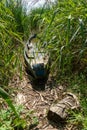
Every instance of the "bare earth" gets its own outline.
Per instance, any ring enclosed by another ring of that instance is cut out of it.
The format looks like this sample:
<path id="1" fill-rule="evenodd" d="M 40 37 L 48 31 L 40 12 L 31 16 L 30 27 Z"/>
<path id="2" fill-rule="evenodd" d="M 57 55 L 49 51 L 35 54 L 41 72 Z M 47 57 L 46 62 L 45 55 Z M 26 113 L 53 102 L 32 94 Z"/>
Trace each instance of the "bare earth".
<path id="1" fill-rule="evenodd" d="M 13 89 L 13 93 L 12 96 L 14 97 L 16 104 L 21 104 L 23 105 L 25 109 L 23 110 L 25 110 L 24 114 L 26 115 L 26 114 L 29 110 L 33 110 L 34 112 L 34 116 L 38 117 L 39 123 L 37 126 L 29 128 L 28 129 L 28 130 L 32 129 L 30 130 L 80 130 L 80 129 L 76 127 L 76 126 L 72 124 L 72 125 L 67 123 L 67 124 L 63 125 L 65 124 L 56 124 L 49 121 L 48 122 L 47 115 L 47 111 L 48 111 L 50 106 L 53 102 L 61 100 L 63 98 L 63 94 L 66 90 L 66 86 L 59 85 L 55 84 L 54 78 L 53 78 L 49 76 L 47 83 L 45 85 L 45 90 L 35 90 L 31 84 L 30 80 L 28 78 L 27 74 L 25 74 L 21 77 L 23 78 L 21 80 L 18 75 L 14 76 L 13 80 L 11 80 L 10 84 L 9 82 L 9 87 L 10 85 Z M 41 85 L 39 85 L 39 87 L 40 88 L 43 86 Z M 38 86 L 34 86 L 37 88 Z M 27 130 L 27 128 L 25 129 Z"/>

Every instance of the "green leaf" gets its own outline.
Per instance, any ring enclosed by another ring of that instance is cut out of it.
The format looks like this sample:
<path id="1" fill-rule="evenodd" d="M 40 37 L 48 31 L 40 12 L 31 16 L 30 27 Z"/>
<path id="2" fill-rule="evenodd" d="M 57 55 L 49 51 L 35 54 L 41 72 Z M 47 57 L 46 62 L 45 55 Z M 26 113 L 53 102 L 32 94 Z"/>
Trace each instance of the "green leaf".
<path id="1" fill-rule="evenodd" d="M 5 90 L 0 87 L 0 94 L 5 101 L 7 102 L 9 106 L 17 117 L 18 119 L 19 117 L 16 111 L 11 99 L 10 98 L 8 94 Z"/>

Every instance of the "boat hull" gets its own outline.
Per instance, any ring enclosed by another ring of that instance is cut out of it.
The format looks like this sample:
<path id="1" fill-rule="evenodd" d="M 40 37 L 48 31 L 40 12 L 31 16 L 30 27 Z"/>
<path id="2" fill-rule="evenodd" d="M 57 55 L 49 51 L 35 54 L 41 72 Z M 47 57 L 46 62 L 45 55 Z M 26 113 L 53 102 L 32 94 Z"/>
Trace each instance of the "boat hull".
<path id="1" fill-rule="evenodd" d="M 44 49 L 45 48 L 38 48 L 40 43 L 39 42 L 37 43 L 33 43 L 30 39 L 29 42 L 28 41 L 25 47 L 24 52 L 25 65 L 26 65 L 25 67 L 27 72 L 32 78 L 33 79 L 44 79 L 48 77 L 49 72 L 49 68 L 50 64 L 49 55 Z M 32 39 L 34 38 L 29 38 Z"/>

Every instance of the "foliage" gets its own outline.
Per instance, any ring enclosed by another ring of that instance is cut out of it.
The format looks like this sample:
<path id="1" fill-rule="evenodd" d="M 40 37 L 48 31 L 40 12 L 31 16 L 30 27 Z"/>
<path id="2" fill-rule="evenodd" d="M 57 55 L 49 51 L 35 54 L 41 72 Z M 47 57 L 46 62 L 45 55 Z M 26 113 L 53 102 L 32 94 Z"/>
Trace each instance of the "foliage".
<path id="1" fill-rule="evenodd" d="M 44 19 L 46 18 L 42 18 L 42 15 L 46 13 L 44 12 L 48 13 L 50 8 L 49 6 L 47 7 L 46 7 L 45 3 L 41 8 L 37 8 L 33 9 L 29 12 L 29 27 L 30 33 L 41 33 L 43 31 L 44 27 Z"/>
<path id="2" fill-rule="evenodd" d="M 11 100 L 10 97 L 7 92 L 5 92 L 1 87 L 0 89 L 0 95 L 1 95 L 4 100 L 5 98 L 5 100 L 8 104 L 11 109 L 12 109 L 14 113 L 17 117 L 18 119 L 19 117 L 16 111 L 14 106 L 13 105 Z"/>
<path id="3" fill-rule="evenodd" d="M 9 9 L 5 7 L 3 3 L 1 1 L 0 6 L 0 15 L 1 13 L 0 22 L 0 47 L 1 45 L 0 50 L 0 82 L 2 86 L 7 85 L 8 85 L 8 82 L 12 75 L 12 74 L 16 71 L 14 70 L 18 68 L 15 68 L 18 62 L 19 56 L 18 56 L 20 53 L 20 49 L 18 45 L 18 44 L 21 45 L 23 45 L 19 43 L 22 43 L 22 40 L 19 34 L 16 30 L 16 24 L 14 19 L 13 14 Z"/>
<path id="4" fill-rule="evenodd" d="M 27 123 L 23 120 L 25 119 L 20 118 L 20 119 L 16 117 L 15 116 L 13 113 L 13 111 L 9 108 L 5 110 L 1 109 L 0 114 L 0 130 L 14 130 L 14 128 L 18 128 L 16 129 L 21 128 L 21 129 L 25 128 L 26 124 Z M 23 107 L 21 106 L 16 106 L 15 108 L 18 114 L 19 116 L 20 114 L 23 110 Z"/>
<path id="5" fill-rule="evenodd" d="M 73 75 L 69 78 L 67 80 L 69 86 L 67 91 L 73 91 L 71 92 L 76 93 L 76 96 L 77 94 L 80 102 L 80 110 L 78 111 L 70 111 L 70 115 L 71 115 L 69 118 L 69 122 L 70 122 L 75 125 L 78 125 L 78 127 L 83 127 L 80 129 L 85 130 L 87 129 L 87 93 L 86 89 L 87 85 L 87 81 L 85 76 L 83 74 L 77 75 L 73 74 L 75 75 Z"/>
<path id="6" fill-rule="evenodd" d="M 87 130 L 87 115 L 85 115 L 85 118 L 82 112 L 80 113 L 72 111 L 70 112 L 71 116 L 69 118 L 68 122 L 70 122 L 74 125 L 79 127 L 77 128 L 80 130 L 80 129 L 83 130 Z"/>
<path id="7" fill-rule="evenodd" d="M 1 109 L 0 114 L 0 130 L 13 130 L 16 129 L 18 130 L 22 129 L 20 130 L 25 129 L 30 129 L 35 127 L 36 125 L 37 127 L 38 121 L 38 120 L 36 116 L 34 115 L 34 111 L 32 111 L 32 110 L 28 112 L 28 110 L 26 114 L 25 112 L 26 115 L 23 116 L 22 112 L 23 113 L 24 113 L 24 109 L 23 106 L 19 105 L 21 106 L 15 106 L 15 109 L 20 117 L 21 118 L 15 117 L 15 115 L 10 107 L 7 107 L 9 108 L 2 110 L 4 109 Z M 20 116 L 21 114 L 22 116 Z M 25 120 L 26 118 L 26 122 Z"/>
<path id="8" fill-rule="evenodd" d="M 40 21 L 39 26 L 39 27 L 43 27 L 42 33 L 39 34 L 42 39 L 48 42 L 48 46 L 47 50 L 51 53 L 52 60 L 53 62 L 52 67 L 54 71 L 56 66 L 57 70 L 57 72 L 61 74 L 71 74 L 73 70 L 74 71 L 81 71 L 84 69 L 85 71 L 87 63 L 86 58 L 87 53 L 86 52 L 87 48 L 86 45 L 87 41 L 86 37 L 87 31 L 86 29 L 87 25 L 87 13 L 86 6 L 87 1 L 85 0 L 84 2 L 81 0 L 74 1 L 74 0 L 70 1 L 72 0 L 63 0 L 61 1 L 59 0 L 51 9 L 47 10 L 39 16 Z M 35 19 L 38 15 L 36 11 L 36 16 L 34 12 L 35 17 L 32 18 Z M 38 25 L 38 22 L 37 23 Z"/>
<path id="9" fill-rule="evenodd" d="M 12 102 L 11 97 L 8 96 L 10 95 L 6 92 L 7 90 L 9 93 L 10 89 L 8 87 L 9 79 L 10 81 L 12 77 L 17 71 L 21 73 L 22 69 L 22 57 L 23 43 L 22 39 L 26 39 L 29 34 L 28 27 L 28 16 L 25 11 L 26 11 L 22 4 L 20 0 L 16 1 L 10 0 L 0 1 L 0 15 L 1 13 L 0 22 L 0 59 L 0 84 L 1 82 L 0 91 L 0 95 L 8 104 L 9 108 L 6 110 L 1 110 L 0 117 L 1 115 L 0 125 L 0 129 L 9 130 L 13 129 L 12 130 L 17 127 L 17 129 L 19 128 L 23 129 L 26 125 L 25 120 L 22 119 L 20 115 L 20 112 L 17 111 L 19 110 L 15 108 Z M 37 121 L 35 117 L 33 117 L 32 122 L 34 124 L 36 124 Z"/>
<path id="10" fill-rule="evenodd" d="M 17 32 L 20 32 L 21 34 L 21 36 L 24 40 L 24 38 L 28 38 L 26 37 L 30 34 L 28 34 L 29 32 L 28 17 L 26 8 L 27 7 L 23 6 L 22 0 L 18 0 L 14 1 L 15 0 L 8 0 L 10 1 L 6 0 L 6 7 L 11 10 L 11 11 L 13 14 L 14 19 L 16 23 L 16 28 Z"/>
<path id="11" fill-rule="evenodd" d="M 22 38 L 20 34 L 17 29 L 17 24 L 15 20 L 14 14 L 13 13 L 10 9 L 9 7 L 8 9 L 5 2 L 7 1 L 1 1 L 0 4 L 0 86 L 1 84 L 0 89 L 0 97 L 1 95 L 3 99 L 5 99 L 6 103 L 7 101 L 9 107 L 10 107 L 14 114 L 16 119 L 20 120 L 20 117 L 17 112 L 13 104 L 11 99 L 10 99 L 9 95 L 5 90 L 4 92 L 4 88 L 8 91 L 10 91 L 7 86 L 8 86 L 9 81 L 12 77 L 15 72 L 17 72 L 18 69 L 20 69 L 21 63 L 19 59 L 20 57 L 21 59 L 21 54 L 20 54 L 22 51 Z M 8 125 L 10 125 L 11 121 L 8 121 Z M 10 129 L 9 127 L 8 129 Z"/>
<path id="12" fill-rule="evenodd" d="M 38 35 L 41 39 L 41 43 L 43 41 L 47 41 L 48 45 L 47 48 L 44 48 L 50 53 L 52 65 L 51 66 L 51 70 L 53 74 L 56 73 L 56 75 L 55 79 L 56 77 L 59 83 L 60 81 L 69 85 L 70 91 L 74 91 L 76 93 L 80 95 L 81 105 L 83 110 L 82 113 L 74 113 L 74 117 L 73 121 L 77 123 L 77 122 L 81 121 L 85 130 L 87 126 L 87 118 L 86 120 L 87 113 L 87 109 L 86 111 L 87 105 L 87 93 L 86 89 L 87 85 L 87 35 L 87 1 L 85 0 L 65 0 L 58 0 L 55 5 L 52 6 L 52 8 L 47 9 L 39 14 L 40 13 L 36 11 L 36 16 L 35 14 L 35 10 L 33 15 L 33 10 L 31 13 L 33 17 L 33 19 L 34 23 L 32 22 L 33 26 L 35 23 L 37 26 L 38 31 Z M 84 119 L 83 120 L 83 115 L 86 118 Z M 40 10 L 42 9 L 37 9 Z M 36 21 L 34 21 L 35 20 L 36 18 Z M 63 82 L 62 80 L 63 77 Z"/>
<path id="13" fill-rule="evenodd" d="M 29 129 L 33 129 L 34 127 L 38 125 L 39 122 L 37 117 L 34 115 L 34 111 L 32 110 L 31 110 L 26 114 L 26 118 L 29 120 L 30 126 L 29 124 Z"/>
<path id="14" fill-rule="evenodd" d="M 28 37 L 29 33 L 37 33 L 41 40 L 41 42 L 47 41 L 47 48 L 45 48 L 50 54 L 52 64 L 51 66 L 51 70 L 52 72 L 56 72 L 56 77 L 58 78 L 63 76 L 63 77 L 65 81 L 66 75 L 72 77 L 68 78 L 68 83 L 70 83 L 71 81 L 70 88 L 75 92 L 80 94 L 81 102 L 83 109 L 82 113 L 75 115 L 75 112 L 74 115 L 74 120 L 75 122 L 79 121 L 83 122 L 84 129 L 86 129 L 87 119 L 83 119 L 83 114 L 86 118 L 87 114 L 87 102 L 86 98 L 87 93 L 86 88 L 87 80 L 86 82 L 87 70 L 87 37 L 86 38 L 87 32 L 87 1 L 85 0 L 65 0 L 58 0 L 51 8 L 49 7 L 45 8 L 41 8 L 33 10 L 28 14 L 26 12 L 26 8 L 23 7 L 22 4 L 21 0 L 13 1 L 15 0 L 1 0 L 0 3 L 0 81 L 1 85 L 0 92 L 1 96 L 6 100 L 11 110 L 10 112 L 5 111 L 1 111 L 3 114 L 0 115 L 5 125 L 4 126 L 0 123 L 1 130 L 2 129 L 12 129 L 14 124 L 18 126 L 23 122 L 17 118 L 17 110 L 15 110 L 11 100 L 9 99 L 8 101 L 8 95 L 2 88 L 2 87 L 7 89 L 5 90 L 8 90 L 8 84 L 14 73 L 18 70 L 22 68 L 21 61 L 22 57 L 21 56 L 23 48 L 22 41 L 22 39 L 26 40 Z M 37 124 L 37 119 L 30 116 L 29 117 L 34 120 L 33 124 Z M 14 116 L 13 112 L 15 113 L 16 117 L 16 119 L 12 125 L 12 123 Z M 7 120 L 10 115 L 11 119 L 9 121 Z M 79 76 L 75 75 L 76 72 Z"/>

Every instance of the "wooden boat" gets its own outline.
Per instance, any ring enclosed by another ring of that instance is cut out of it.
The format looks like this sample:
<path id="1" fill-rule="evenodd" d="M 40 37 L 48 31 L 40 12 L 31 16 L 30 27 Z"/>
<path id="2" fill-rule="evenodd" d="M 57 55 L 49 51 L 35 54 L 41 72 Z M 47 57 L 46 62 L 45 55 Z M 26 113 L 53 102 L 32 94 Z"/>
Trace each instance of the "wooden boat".
<path id="1" fill-rule="evenodd" d="M 32 40 L 34 40 L 38 37 L 37 36 L 35 33 L 33 36 L 31 36 L 25 46 L 24 53 L 24 57 L 26 66 L 26 70 L 27 72 L 32 78 L 37 79 L 42 79 L 47 77 L 49 70 L 50 61 L 49 59 L 49 55 L 45 50 L 43 46 L 44 45 L 39 44 L 41 43 L 36 41 L 38 40 L 34 41 Z"/>

